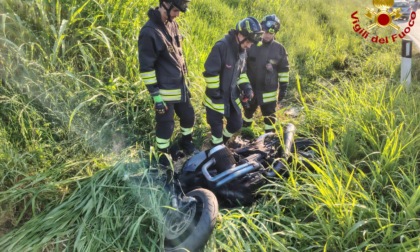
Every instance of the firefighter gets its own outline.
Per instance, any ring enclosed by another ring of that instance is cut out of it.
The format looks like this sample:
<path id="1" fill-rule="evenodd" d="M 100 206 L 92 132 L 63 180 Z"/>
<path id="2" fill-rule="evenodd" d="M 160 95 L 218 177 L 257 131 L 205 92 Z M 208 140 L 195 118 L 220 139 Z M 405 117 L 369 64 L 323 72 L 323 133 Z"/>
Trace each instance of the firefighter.
<path id="1" fill-rule="evenodd" d="M 141 28 L 138 40 L 138 52 L 140 68 L 140 75 L 152 98 L 154 103 L 156 127 L 155 126 L 156 142 L 159 154 L 159 164 L 166 167 L 170 165 L 169 149 L 170 145 L 170 139 L 174 130 L 174 113 L 179 117 L 182 136 L 178 143 L 186 154 L 191 154 L 196 150 L 192 141 L 192 135 L 195 118 L 194 111 L 190 101 L 190 93 L 188 89 L 186 78 L 187 74 L 187 68 L 181 45 L 182 38 L 179 32 L 178 24 L 174 21 L 181 13 L 186 11 L 190 0 L 160 0 L 159 7 L 148 10 L 149 21 Z"/>
<path id="2" fill-rule="evenodd" d="M 259 45 L 255 44 L 248 50 L 247 67 L 247 74 L 255 94 L 254 99 L 249 102 L 249 106 L 244 108 L 243 127 L 250 127 L 253 122 L 253 115 L 259 105 L 264 119 L 264 128 L 265 132 L 271 132 L 275 130 L 274 126 L 276 121 L 275 113 L 277 104 L 281 102 L 286 95 L 289 81 L 289 69 L 288 56 L 284 46 L 275 40 L 275 35 L 280 29 L 280 21 L 275 14 L 266 16 L 262 19 L 261 24 L 263 31 L 262 41 Z"/>
<path id="3" fill-rule="evenodd" d="M 235 29 L 231 29 L 225 37 L 215 43 L 204 65 L 205 69 L 203 73 L 206 83 L 206 87 L 204 105 L 206 108 L 207 121 L 211 128 L 211 133 L 212 137 L 211 142 L 212 146 L 220 144 L 226 143 L 233 134 L 241 129 L 242 125 L 241 98 L 243 103 L 253 98 L 253 92 L 246 73 L 246 49 L 252 45 L 260 42 L 262 34 L 261 26 L 255 18 L 248 17 L 238 22 Z M 223 117 L 227 122 L 226 127 L 223 126 Z"/>

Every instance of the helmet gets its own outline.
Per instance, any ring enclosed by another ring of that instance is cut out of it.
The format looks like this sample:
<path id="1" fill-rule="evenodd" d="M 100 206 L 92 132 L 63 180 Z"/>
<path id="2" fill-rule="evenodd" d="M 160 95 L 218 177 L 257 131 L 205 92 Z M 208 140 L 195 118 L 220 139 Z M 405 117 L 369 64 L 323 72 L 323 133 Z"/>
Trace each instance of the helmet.
<path id="1" fill-rule="evenodd" d="M 253 17 L 248 17 L 238 22 L 236 26 L 236 31 L 240 33 L 248 40 L 256 44 L 261 41 L 262 35 L 262 30 L 261 26 L 257 20 Z"/>
<path id="2" fill-rule="evenodd" d="M 172 4 L 182 12 L 186 12 L 186 11 L 191 0 L 172 0 Z"/>
<path id="3" fill-rule="evenodd" d="M 273 15 L 268 15 L 263 18 L 261 22 L 262 29 L 267 32 L 271 33 L 275 33 L 279 31 L 280 29 L 280 21 L 275 14 L 271 14 Z"/>
<path id="4" fill-rule="evenodd" d="M 191 0 L 160 0 L 161 4 L 162 2 L 163 1 L 169 3 L 177 8 L 182 12 L 186 12 L 186 11 Z"/>

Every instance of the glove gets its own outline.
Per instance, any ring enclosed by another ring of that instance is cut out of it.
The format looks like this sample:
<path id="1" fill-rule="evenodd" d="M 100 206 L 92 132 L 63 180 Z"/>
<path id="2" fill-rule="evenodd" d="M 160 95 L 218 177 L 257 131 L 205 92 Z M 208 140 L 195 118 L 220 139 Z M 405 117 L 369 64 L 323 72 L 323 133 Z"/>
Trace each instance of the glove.
<path id="1" fill-rule="evenodd" d="M 287 94 L 287 89 L 288 83 L 280 83 L 280 88 L 278 96 L 278 102 L 280 102 L 284 99 Z"/>
<path id="2" fill-rule="evenodd" d="M 285 107 L 285 103 L 284 100 L 285 94 L 280 92 L 278 97 L 277 104 L 279 107 L 280 108 Z"/>
<path id="3" fill-rule="evenodd" d="M 152 97 L 154 101 L 155 107 L 156 112 L 159 114 L 165 114 L 168 109 L 165 103 L 160 95 L 153 95 Z"/>
<path id="4" fill-rule="evenodd" d="M 251 87 L 247 87 L 249 88 L 245 88 L 242 92 L 241 98 L 242 102 L 247 102 L 251 100 L 254 96 L 254 95 L 253 91 Z"/>
<path id="5" fill-rule="evenodd" d="M 280 93 L 278 97 L 278 102 L 280 102 L 284 99 L 285 95 L 283 95 Z"/>

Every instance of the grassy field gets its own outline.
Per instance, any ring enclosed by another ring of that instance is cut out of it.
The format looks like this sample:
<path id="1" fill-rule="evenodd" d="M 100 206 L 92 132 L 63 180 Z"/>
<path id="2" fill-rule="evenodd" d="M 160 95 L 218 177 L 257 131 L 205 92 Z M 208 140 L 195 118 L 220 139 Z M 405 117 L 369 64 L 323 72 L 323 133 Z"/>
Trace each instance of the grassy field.
<path id="1" fill-rule="evenodd" d="M 159 186 L 143 175 L 153 142 L 153 112 L 149 96 L 139 77 L 137 55 L 137 38 L 140 28 L 147 21 L 146 11 L 158 1 L 108 0 L 1 0 L 0 8 L 0 158 L 0 249 L 7 251 L 161 251 L 163 217 L 160 211 L 167 201 Z M 367 1 L 277 0 L 193 0 L 189 11 L 179 18 L 191 85 L 192 99 L 197 117 L 194 134 L 197 146 L 206 143 L 209 130 L 202 104 L 205 85 L 202 75 L 204 62 L 213 44 L 232 28 L 238 20 L 250 15 L 259 19 L 274 12 L 282 21 L 281 31 L 276 37 L 287 49 L 291 64 L 290 87 L 285 107 L 277 111 L 281 124 L 292 122 L 298 127 L 298 133 L 328 143 L 328 147 L 322 148 L 313 170 L 299 169 L 294 165 L 288 167 L 290 175 L 262 188 L 263 198 L 248 208 L 221 209 L 216 228 L 205 251 L 420 251 L 420 188 L 418 152 L 420 145 L 419 89 L 420 55 L 415 55 L 413 62 L 413 83 L 409 89 L 399 83 L 400 59 L 400 43 L 381 45 L 368 42 L 353 31 L 351 14 L 358 9 L 361 18 Z M 298 117 L 287 116 L 287 110 L 293 107 L 301 110 Z M 134 173 L 139 178 L 134 184 L 128 178 Z M 263 131 L 258 125 L 254 130 L 257 134 Z"/>

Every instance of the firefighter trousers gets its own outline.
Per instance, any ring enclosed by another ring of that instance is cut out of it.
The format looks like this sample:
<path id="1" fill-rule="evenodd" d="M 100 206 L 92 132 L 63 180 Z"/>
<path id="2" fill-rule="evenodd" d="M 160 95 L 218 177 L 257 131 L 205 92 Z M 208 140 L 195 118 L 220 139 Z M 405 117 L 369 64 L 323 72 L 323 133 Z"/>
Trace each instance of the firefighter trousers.
<path id="1" fill-rule="evenodd" d="M 156 138 L 157 146 L 160 150 L 169 148 L 170 143 L 170 139 L 173 133 L 175 124 L 174 119 L 175 114 L 179 117 L 181 130 L 183 135 L 191 135 L 193 128 L 195 120 L 195 116 L 193 108 L 189 99 L 185 102 L 175 103 L 167 103 L 166 105 L 168 109 L 164 115 L 156 113 L 155 117 L 156 123 Z"/>
<path id="2" fill-rule="evenodd" d="M 242 125 L 242 115 L 233 108 L 231 108 L 229 117 L 225 117 L 227 122 L 225 129 L 223 126 L 223 121 L 224 115 L 211 109 L 206 106 L 207 119 L 207 123 L 210 125 L 211 129 L 212 141 L 211 141 L 213 145 L 221 144 L 222 142 L 226 142 L 232 135 L 241 129 Z"/>
<path id="3" fill-rule="evenodd" d="M 261 112 L 264 118 L 264 127 L 265 131 L 270 131 L 274 130 L 274 125 L 276 121 L 276 119 L 275 115 L 277 103 L 275 101 L 267 103 L 264 103 L 260 105 Z M 258 107 L 258 104 L 256 100 L 253 100 L 248 108 L 244 108 L 244 127 L 250 127 L 253 121 L 253 116 Z"/>

